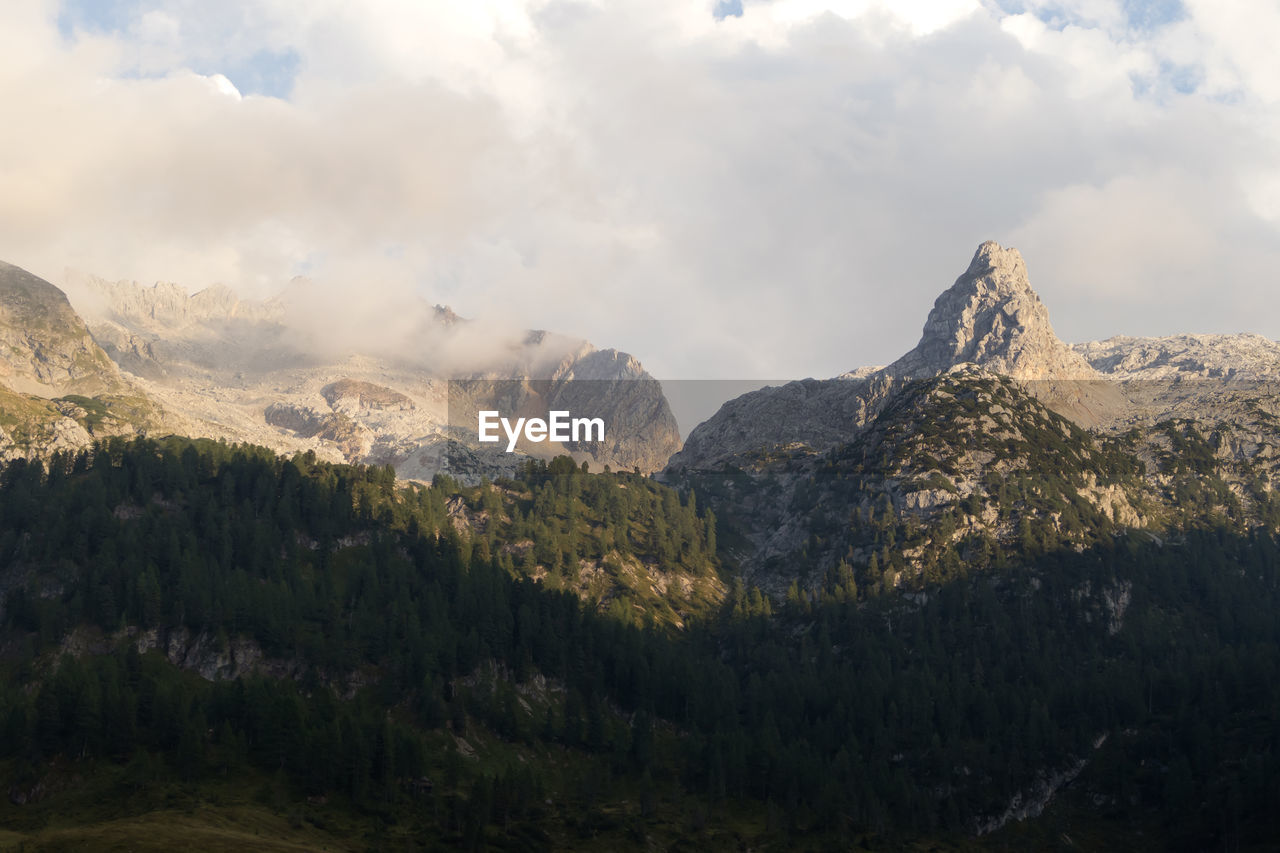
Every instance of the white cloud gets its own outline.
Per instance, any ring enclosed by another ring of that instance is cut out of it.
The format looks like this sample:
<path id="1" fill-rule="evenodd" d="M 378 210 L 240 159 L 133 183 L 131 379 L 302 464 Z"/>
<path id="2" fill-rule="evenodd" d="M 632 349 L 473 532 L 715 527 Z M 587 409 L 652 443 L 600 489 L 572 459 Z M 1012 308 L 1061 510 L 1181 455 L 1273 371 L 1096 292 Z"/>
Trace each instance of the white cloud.
<path id="1" fill-rule="evenodd" d="M 423 3 L 416 0 L 194 3 L 141 0 L 120 32 L 58 35 L 54 3 L 7 8 L 0 32 L 0 92 L 12 132 L 0 137 L 0 256 L 56 279 L 68 264 L 111 277 L 179 280 L 194 287 L 218 280 L 261 294 L 302 271 L 346 284 L 359 299 L 412 286 L 467 313 L 558 329 L 631 350 L 659 373 L 691 377 L 821 375 L 891 358 L 912 344 L 934 296 L 962 270 L 976 243 L 989 238 L 1020 246 L 1063 334 L 1076 339 L 1132 328 L 1160 332 L 1237 327 L 1279 336 L 1276 314 L 1250 303 L 1275 299 L 1252 280 L 1280 260 L 1276 98 L 1270 18 L 1248 23 L 1190 2 L 1184 20 L 1134 29 L 1117 3 L 1032 4 L 1018 16 L 971 2 L 748 2 L 742 16 L 716 21 L 708 4 L 655 0 Z M 285 51 L 298 56 L 291 98 L 240 97 L 232 67 Z M 1209 285 L 1219 294 L 1208 308 L 1190 306 Z"/>
<path id="2" fill-rule="evenodd" d="M 204 78 L 215 91 L 220 94 L 231 98 L 235 100 L 240 100 L 242 96 L 238 89 L 225 75 L 219 74 L 215 74 Z"/>
<path id="3" fill-rule="evenodd" d="M 1138 46 L 1115 42 L 1105 30 L 1068 25 L 1060 29 L 1053 29 L 1032 13 L 1008 16 L 1001 23 L 1002 29 L 1015 37 L 1028 52 L 1041 57 L 1052 58 L 1066 78 L 1067 93 L 1076 98 L 1116 98 L 1126 107 L 1131 107 L 1133 75 L 1150 75 L 1156 71 L 1156 62 L 1150 52 Z"/>
<path id="4" fill-rule="evenodd" d="M 781 29 L 812 21 L 826 14 L 850 21 L 855 21 L 865 17 L 891 20 L 917 36 L 932 33 L 979 11 L 980 7 L 976 0 L 911 0 L 907 2 L 878 2 L 874 0 L 773 0 L 772 2 L 746 5 L 742 18 L 760 28 Z"/>
<path id="5" fill-rule="evenodd" d="M 1246 95 L 1270 106 L 1280 102 L 1280 57 L 1275 48 L 1280 42 L 1280 7 L 1273 3 L 1213 3 L 1202 0 L 1187 0 L 1188 12 L 1203 41 L 1203 60 L 1209 73 L 1216 79 L 1233 81 Z"/>

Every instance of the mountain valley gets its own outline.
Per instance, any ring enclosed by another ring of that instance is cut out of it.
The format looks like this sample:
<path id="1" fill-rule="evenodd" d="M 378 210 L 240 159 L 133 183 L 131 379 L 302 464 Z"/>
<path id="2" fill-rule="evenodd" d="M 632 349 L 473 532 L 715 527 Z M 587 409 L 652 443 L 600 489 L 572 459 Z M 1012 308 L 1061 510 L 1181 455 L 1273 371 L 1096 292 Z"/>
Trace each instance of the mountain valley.
<path id="1" fill-rule="evenodd" d="M 1280 834 L 1272 808 L 1280 788 L 1280 344 L 1252 335 L 1186 335 L 1069 345 L 1058 339 L 1018 252 L 988 241 L 931 310 L 918 345 L 890 365 L 760 389 L 728 401 L 683 442 L 660 386 L 632 356 L 547 332 L 505 333 L 416 301 L 381 335 L 317 334 L 312 285 L 297 280 L 275 300 L 83 278 L 61 290 L 13 266 L 0 267 L 0 454 L 0 765 L 9 786 L 0 810 L 0 849 L 168 848 L 198 839 L 207 849 L 268 849 L 1267 849 Z M 608 444 L 493 455 L 465 434 L 488 400 L 521 412 L 598 407 L 617 425 Z"/>

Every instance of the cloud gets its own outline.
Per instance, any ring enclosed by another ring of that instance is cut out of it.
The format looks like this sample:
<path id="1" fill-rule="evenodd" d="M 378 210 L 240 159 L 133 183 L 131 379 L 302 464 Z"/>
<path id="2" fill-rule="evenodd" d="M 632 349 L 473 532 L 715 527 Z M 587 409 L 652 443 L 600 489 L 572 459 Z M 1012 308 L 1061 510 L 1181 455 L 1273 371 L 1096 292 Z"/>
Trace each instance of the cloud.
<path id="1" fill-rule="evenodd" d="M 1272 107 L 1280 101 L 1280 64 L 1274 46 L 1280 38 L 1280 9 L 1273 4 L 1227 4 L 1207 3 L 1202 0 L 1188 0 L 1187 4 L 1196 24 L 1199 46 L 1207 72 L 1222 89 L 1238 91 L 1244 97 Z"/>
<path id="2" fill-rule="evenodd" d="M 716 14 L 717 4 L 651 0 L 424 3 L 417 0 L 193 3 L 134 0 L 92 17 L 93 4 L 17 4 L 0 27 L 0 91 L 10 129 L 0 140 L 0 256 L 57 280 L 68 265 L 112 278 L 179 280 L 193 289 L 219 280 L 255 297 L 273 294 L 300 272 L 340 284 L 364 305 L 396 305 L 406 287 L 472 316 L 563 331 L 634 352 L 657 374 L 690 378 L 835 374 L 863 363 L 888 361 L 913 344 L 933 297 L 962 271 L 975 245 L 988 237 L 1020 247 L 1064 337 L 1245 329 L 1279 337 L 1273 298 L 1257 282 L 1280 261 L 1280 162 L 1271 18 L 1244 21 L 1213 6 L 1166 4 L 1141 16 L 1122 3 L 830 3 L 746 0 L 739 15 Z"/>

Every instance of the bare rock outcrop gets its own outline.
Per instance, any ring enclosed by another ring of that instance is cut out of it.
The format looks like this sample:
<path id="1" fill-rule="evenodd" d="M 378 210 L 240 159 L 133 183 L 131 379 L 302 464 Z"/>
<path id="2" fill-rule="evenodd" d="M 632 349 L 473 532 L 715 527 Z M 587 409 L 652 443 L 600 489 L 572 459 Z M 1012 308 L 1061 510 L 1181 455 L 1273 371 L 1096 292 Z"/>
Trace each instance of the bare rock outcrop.
<path id="1" fill-rule="evenodd" d="M 394 389 L 368 382 L 344 378 L 328 385 L 321 389 L 321 394 L 335 411 L 355 412 L 392 409 L 400 411 L 410 411 L 417 407 L 410 398 Z"/>
<path id="2" fill-rule="evenodd" d="M 1110 379 L 1122 381 L 1153 381 L 1160 382 L 1202 380 L 1225 381 L 1280 381 L 1280 343 L 1255 334 L 1184 334 L 1173 336 L 1151 338 L 1119 336 L 1103 341 L 1073 345 L 1073 350 L 1089 362 L 1092 367 Z"/>
<path id="3" fill-rule="evenodd" d="M 93 339 L 85 323 L 72 308 L 65 294 L 53 285 L 19 267 L 0 262 L 0 376 L 0 382 L 15 391 L 47 397 L 69 394 L 93 394 L 123 391 L 126 386 L 117 368 Z"/>
<path id="4" fill-rule="evenodd" d="M 105 435 L 134 435 L 158 424 L 160 412 L 117 368 L 59 288 L 20 268 L 0 261 L 0 424 L 0 460 L 41 457 L 59 451 L 80 450 Z"/>
<path id="5" fill-rule="evenodd" d="M 555 333 L 495 329 L 459 317 L 451 309 L 408 298 L 389 308 L 370 303 L 356 318 L 344 316 L 342 302 L 314 283 L 296 278 L 278 297 L 264 301 L 245 300 L 219 285 L 191 294 L 177 284 L 144 285 L 77 276 L 73 289 L 107 354 L 165 408 L 186 418 L 172 431 L 261 444 L 282 452 L 308 450 L 334 461 L 393 465 L 404 477 L 429 478 L 440 469 L 468 479 L 476 472 L 513 471 L 519 458 L 491 459 L 490 446 L 475 446 L 476 410 L 502 408 L 505 415 L 547 418 L 549 410 L 566 409 L 576 416 L 603 417 L 608 423 L 605 441 L 520 448 L 541 455 L 572 454 L 577 460 L 649 472 L 661 469 L 680 445 L 678 428 L 660 386 L 632 356 Z M 506 394 L 500 407 L 484 395 L 496 388 Z"/>
<path id="6" fill-rule="evenodd" d="M 919 344 L 884 370 L 887 375 L 900 378 L 926 378 L 938 375 L 961 363 L 975 363 L 995 373 L 1022 381 L 1095 380 L 1101 377 L 1087 361 L 1055 335 L 1046 307 L 1030 285 L 1025 263 L 1019 251 L 988 240 L 979 246 L 967 270 L 936 301 L 928 317 Z"/>
<path id="7" fill-rule="evenodd" d="M 1048 310 L 1031 287 L 1021 253 L 988 240 L 979 246 L 965 272 L 938 297 L 915 347 L 887 367 L 857 369 L 831 380 L 806 380 L 753 392 L 726 403 L 721 410 L 691 433 L 682 452 L 671 458 L 673 470 L 748 463 L 782 449 L 820 451 L 855 437 L 897 387 L 911 380 L 930 378 L 972 366 L 1017 380 L 1053 410 L 1088 427 L 1110 419 L 1128 404 L 1082 356 L 1058 338 L 1049 320 Z"/>

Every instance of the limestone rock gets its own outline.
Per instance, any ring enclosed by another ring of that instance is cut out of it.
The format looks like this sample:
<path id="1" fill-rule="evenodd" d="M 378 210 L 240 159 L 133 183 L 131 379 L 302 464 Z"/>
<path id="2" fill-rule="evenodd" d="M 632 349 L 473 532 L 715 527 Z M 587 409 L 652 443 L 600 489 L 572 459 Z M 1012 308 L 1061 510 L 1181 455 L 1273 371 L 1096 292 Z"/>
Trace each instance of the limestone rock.
<path id="1" fill-rule="evenodd" d="M 893 377 L 918 378 L 934 377 L 961 363 L 975 363 L 992 372 L 1015 379 L 1032 381 L 1098 379 L 1098 374 L 1083 357 L 1056 337 L 1044 304 L 1030 286 L 1025 263 L 1017 249 L 1005 249 L 991 240 L 980 245 L 965 273 L 935 300 L 918 345 L 884 370 Z"/>
<path id="2" fill-rule="evenodd" d="M 537 456 L 568 452 L 581 461 L 649 472 L 660 469 L 679 447 L 679 431 L 660 386 L 633 357 L 551 332 L 499 332 L 460 317 L 449 308 L 411 299 L 388 311 L 362 306 L 354 318 L 313 283 L 296 278 L 278 297 L 265 301 L 242 300 L 228 289 L 216 286 L 191 294 L 176 284 L 143 285 L 79 276 L 74 290 L 106 352 L 150 394 L 185 419 L 171 431 L 262 444 L 283 453 L 309 449 L 328 460 L 393 465 L 404 476 L 427 479 L 454 459 L 463 479 L 512 472 L 521 458 L 491 458 L 488 447 L 461 452 L 469 426 L 474 444 L 476 408 L 496 408 L 480 395 L 499 386 L 511 390 L 504 413 L 546 417 L 549 410 L 567 409 L 575 415 L 602 416 L 609 422 L 605 445 L 540 445 Z"/>
<path id="3" fill-rule="evenodd" d="M 1045 306 L 1031 287 L 1021 253 L 989 241 L 980 245 L 965 272 L 934 303 L 917 346 L 885 368 L 858 368 L 832 380 L 806 380 L 754 392 L 726 403 L 717 414 L 691 432 L 683 451 L 672 458 L 671 468 L 686 469 L 743 463 L 784 447 L 802 447 L 817 453 L 857 435 L 893 391 L 907 381 L 929 378 L 974 367 L 1018 380 L 1054 410 L 1089 427 L 1114 417 L 1127 403 L 1082 356 L 1056 337 Z"/>
<path id="4" fill-rule="evenodd" d="M 849 439 L 867 422 L 894 384 L 887 377 L 877 375 L 871 378 L 822 380 L 807 379 L 761 389 L 727 401 L 715 415 L 694 429 L 688 437 L 682 450 L 671 458 L 671 470 L 713 467 L 725 464 L 751 466 L 767 463 L 770 457 L 778 453 L 817 452 Z"/>
<path id="5" fill-rule="evenodd" d="M 123 391 L 126 386 L 116 367 L 94 340 L 84 322 L 72 308 L 65 294 L 53 285 L 18 267 L 0 261 L 0 381 L 14 391 L 48 397 L 70 394 L 92 394 Z"/>
<path id="6" fill-rule="evenodd" d="M 321 394 L 334 410 L 352 414 L 364 411 L 393 409 L 401 411 L 412 411 L 416 406 L 410 398 L 392 389 L 372 383 L 344 378 L 328 385 L 321 389 Z"/>
<path id="7" fill-rule="evenodd" d="M 1185 334 L 1173 336 L 1152 338 L 1119 336 L 1103 341 L 1074 345 L 1073 350 L 1089 362 L 1092 367 L 1109 378 L 1123 381 L 1142 380 L 1146 381 L 1231 380 L 1245 381 L 1280 380 L 1280 343 L 1255 334 L 1218 335 Z"/>
<path id="8" fill-rule="evenodd" d="M 0 434 L 0 459 L 41 457 L 57 451 L 83 449 L 100 437 L 110 435 L 134 435 L 160 423 L 158 410 L 118 370 L 59 288 L 22 269 L 0 261 L 0 419 L 6 426 Z"/>

